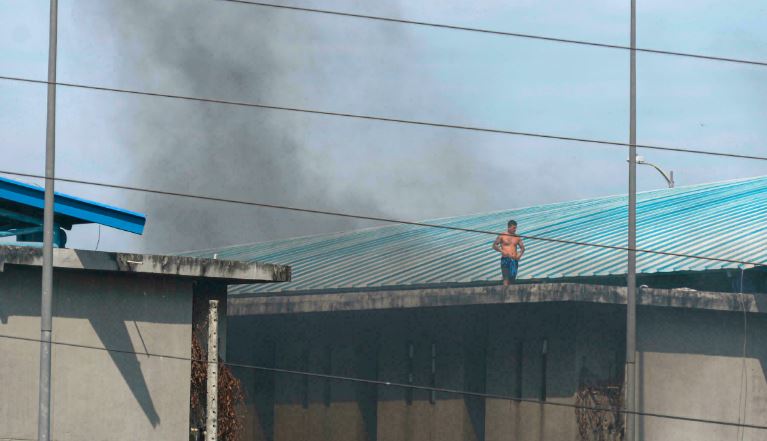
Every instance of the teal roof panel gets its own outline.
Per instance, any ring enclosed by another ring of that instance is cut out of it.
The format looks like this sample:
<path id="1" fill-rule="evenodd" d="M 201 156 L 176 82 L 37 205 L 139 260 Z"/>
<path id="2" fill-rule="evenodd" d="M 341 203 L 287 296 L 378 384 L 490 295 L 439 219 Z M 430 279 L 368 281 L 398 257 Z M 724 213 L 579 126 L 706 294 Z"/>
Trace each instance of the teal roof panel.
<path id="1" fill-rule="evenodd" d="M 490 248 L 495 237 L 491 235 L 408 225 L 390 225 L 361 230 L 281 240 L 185 253 L 194 256 L 253 261 L 265 261 L 292 266 L 292 282 L 274 285 L 240 285 L 229 290 L 231 294 L 285 291 L 313 291 L 391 287 L 415 287 L 499 282 L 499 255 Z M 767 263 L 767 246 L 765 220 L 767 216 L 767 176 L 747 179 L 643 192 L 637 197 L 637 226 L 638 248 L 643 249 L 761 263 Z M 519 221 L 518 234 L 623 247 L 627 246 L 627 196 L 619 195 L 426 221 L 432 224 L 502 232 L 509 218 Z M 527 250 L 520 266 L 518 278 L 538 280 L 572 277 L 619 275 L 626 273 L 626 251 L 526 239 Z M 659 273 L 736 268 L 739 264 L 657 254 L 637 253 L 637 269 L 639 273 Z"/>

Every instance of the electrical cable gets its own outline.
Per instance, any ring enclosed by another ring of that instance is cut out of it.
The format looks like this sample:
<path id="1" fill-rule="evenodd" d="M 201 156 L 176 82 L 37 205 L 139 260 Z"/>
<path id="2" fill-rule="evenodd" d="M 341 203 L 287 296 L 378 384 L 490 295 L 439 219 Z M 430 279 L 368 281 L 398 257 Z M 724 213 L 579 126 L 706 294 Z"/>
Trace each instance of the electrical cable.
<path id="1" fill-rule="evenodd" d="M 204 102 L 289 111 L 436 127 L 533 137 L 617 146 L 630 146 L 631 144 L 600 140 L 446 124 L 306 109 L 175 95 L 57 82 L 61 86 Z M 479 397 L 601 411 L 612 411 L 620 413 L 703 423 L 733 426 L 738 428 L 767 429 L 767 427 L 741 423 L 740 398 L 738 423 L 607 408 L 580 406 L 572 404 L 550 402 L 491 394 L 342 376 L 227 362 L 229 366 L 272 372 L 315 377 L 340 381 L 349 381 L 408 389 L 414 389 Z M 241 0 L 222 0 L 229 2 L 284 9 L 392 22 L 540 40 L 615 49 L 633 50 L 626 46 L 473 28 L 316 9 L 272 4 Z M 486 234 L 498 234 L 493 232 L 359 215 L 226 199 L 70 179 L 55 178 L 60 181 L 168 195 L 249 205 L 394 223 Z M 635 47 L 634 51 L 763 66 L 767 66 L 767 62 L 668 51 Z M 53 344 L 73 347 L 204 363 L 208 361 L 167 355 L 145 353 L 61 342 L 52 342 Z M 682 152 L 747 159 L 767 160 L 767 157 L 744 155 L 680 148 L 645 145 L 635 145 L 641 148 Z M 638 252 L 756 265 L 762 264 L 733 260 L 648 250 L 634 249 Z M 518 235 L 522 238 L 621 250 L 630 248 L 531 236 Z M 744 312 L 744 334 L 741 388 L 742 394 L 747 342 L 747 315 L 742 298 Z M 45 84 L 49 82 L 0 75 L 0 79 Z M 35 342 L 42 342 L 38 339 L 1 335 L 0 337 Z M 3 171 L 7 174 L 44 178 L 41 176 Z M 743 270 L 741 268 L 741 293 L 742 297 Z M 100 239 L 100 231 L 96 249 Z"/>
<path id="2" fill-rule="evenodd" d="M 64 82 L 51 83 L 63 87 L 146 96 L 207 103 L 292 112 L 384 122 L 487 133 L 538 138 L 562 141 L 568 141 L 617 147 L 631 147 L 632 144 L 623 142 L 540 133 L 529 132 L 442 123 L 339 112 L 264 104 L 249 102 L 196 97 L 183 95 L 135 90 L 101 86 L 96 86 Z M 641 144 L 636 144 L 636 148 L 697 154 L 721 157 L 767 161 L 767 156 L 750 155 L 703 150 L 692 148 L 675 147 Z M 0 75 L 0 80 L 13 81 L 48 85 L 49 81 Z"/>
<path id="3" fill-rule="evenodd" d="M 487 34 L 537 40 L 602 48 L 625 50 L 633 50 L 630 46 L 554 37 L 470 27 L 429 22 L 353 13 L 321 9 L 268 3 L 246 0 L 219 0 L 227 2 L 295 11 L 347 17 L 403 24 Z M 640 52 L 708 60 L 762 66 L 767 66 L 767 62 L 763 61 L 742 59 L 707 55 L 648 48 L 633 48 L 636 52 Z"/>
<path id="4" fill-rule="evenodd" d="M 733 422 L 638 411 L 630 411 L 622 409 L 592 406 L 585 406 L 574 404 L 514 397 L 500 394 L 467 391 L 456 389 L 435 387 L 345 376 L 263 366 L 240 363 L 226 362 L 219 362 L 227 366 L 276 373 L 306 376 L 338 381 L 345 381 L 382 386 L 406 389 L 421 390 L 483 398 L 496 399 L 560 407 L 610 412 L 691 422 L 702 423 L 763 430 L 767 430 L 767 426 L 750 424 L 741 424 Z M 55 345 L 125 354 L 137 355 L 201 363 L 211 363 L 207 360 L 177 356 L 115 349 L 81 344 L 51 341 Z M 37 338 L 23 337 L 0 334 L 0 338 L 30 342 L 42 342 Z"/>

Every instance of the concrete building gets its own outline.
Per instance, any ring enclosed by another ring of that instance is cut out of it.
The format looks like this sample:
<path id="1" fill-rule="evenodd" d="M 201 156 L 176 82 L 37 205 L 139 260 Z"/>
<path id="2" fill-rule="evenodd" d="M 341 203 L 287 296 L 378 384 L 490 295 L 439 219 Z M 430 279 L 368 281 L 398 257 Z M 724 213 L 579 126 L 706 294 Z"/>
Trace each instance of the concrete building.
<path id="1" fill-rule="evenodd" d="M 501 287 L 497 256 L 490 248 L 493 235 L 397 225 L 351 232 L 231 247 L 195 253 L 244 260 L 268 260 L 293 267 L 293 282 L 274 286 L 240 286 L 230 289 L 228 341 L 229 359 L 238 363 L 488 394 L 492 397 L 466 395 L 246 369 L 236 371 L 247 385 L 247 440 L 501 440 L 572 441 L 580 439 L 621 439 L 621 419 L 613 412 L 584 412 L 564 405 L 591 404 L 620 406 L 625 350 L 625 251 L 528 238 L 517 285 Z M 638 248 L 672 254 L 638 253 L 639 274 L 637 408 L 646 413 L 767 426 L 766 333 L 767 252 L 763 224 L 767 211 L 767 178 L 758 178 L 641 193 L 638 197 Z M 508 219 L 517 219 L 521 235 L 625 247 L 626 227 L 626 197 L 616 196 L 439 220 L 428 223 L 477 230 L 502 231 Z M 639 417 L 638 440 L 767 440 L 767 431 L 653 416 Z M 681 257 L 673 253 L 711 257 L 719 260 Z"/>
<path id="2" fill-rule="evenodd" d="M 290 280 L 290 269 L 286 266 L 189 257 L 130 254 L 54 248 L 54 258 L 51 434 L 54 441 L 130 441 L 141 440 L 184 441 L 189 439 L 192 331 L 206 317 L 209 299 L 219 299 L 221 347 L 225 348 L 227 287 L 232 284 L 284 282 Z M 42 251 L 38 244 L 22 246 L 0 246 L 0 441 L 37 440 Z M 36 242 L 42 239 L 43 189 L 0 177 L 0 237 L 15 236 L 19 242 Z M 95 223 L 139 234 L 143 231 L 146 219 L 140 214 L 57 193 L 54 212 L 54 240 L 59 248 L 66 243 L 65 231 L 78 224 Z"/>
<path id="3" fill-rule="evenodd" d="M 225 306 L 227 285 L 234 283 L 263 283 L 289 280 L 289 269 L 282 266 L 181 257 L 111 253 L 55 248 L 53 341 L 52 358 L 52 439 L 59 441 L 106 440 L 189 440 L 190 363 L 193 319 L 206 316 L 208 299 L 220 299 Z M 0 400 L 0 440 L 36 440 L 38 394 L 40 313 L 41 250 L 37 248 L 2 246 L 0 250 Z M 226 307 L 221 310 L 221 328 L 226 329 Z M 169 355 L 183 359 L 172 359 L 132 353 Z"/>

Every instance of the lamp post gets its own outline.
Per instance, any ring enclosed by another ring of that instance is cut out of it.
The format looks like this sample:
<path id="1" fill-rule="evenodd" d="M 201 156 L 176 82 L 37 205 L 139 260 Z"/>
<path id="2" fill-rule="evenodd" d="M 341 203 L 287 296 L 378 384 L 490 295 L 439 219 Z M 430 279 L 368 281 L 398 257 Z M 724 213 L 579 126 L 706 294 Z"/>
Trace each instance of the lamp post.
<path id="1" fill-rule="evenodd" d="M 50 0 L 50 7 L 47 100 L 47 116 L 45 178 L 43 248 L 42 252 L 41 311 L 40 365 L 38 391 L 39 398 L 38 407 L 38 441 L 50 441 L 51 415 L 51 360 L 52 318 L 53 274 L 53 245 L 58 235 L 54 232 L 58 230 L 54 222 L 55 131 L 56 101 L 57 32 L 58 0 Z"/>
<path id="2" fill-rule="evenodd" d="M 672 169 L 667 173 L 663 171 L 660 167 L 655 164 L 645 161 L 644 156 L 636 156 L 636 164 L 641 165 L 647 165 L 652 167 L 658 171 L 662 176 L 665 180 L 669 188 L 674 188 L 675 183 L 674 180 L 674 175 Z"/>
<path id="3" fill-rule="evenodd" d="M 626 411 L 625 418 L 625 441 L 635 441 L 635 432 L 636 416 L 633 412 L 635 408 L 636 370 L 635 372 L 636 340 L 636 167 L 637 163 L 636 144 L 636 50 L 636 0 L 631 0 L 630 27 L 630 50 L 629 131 L 628 204 L 627 246 L 628 244 L 627 263 L 626 354 L 625 365 L 625 385 L 624 406 Z"/>

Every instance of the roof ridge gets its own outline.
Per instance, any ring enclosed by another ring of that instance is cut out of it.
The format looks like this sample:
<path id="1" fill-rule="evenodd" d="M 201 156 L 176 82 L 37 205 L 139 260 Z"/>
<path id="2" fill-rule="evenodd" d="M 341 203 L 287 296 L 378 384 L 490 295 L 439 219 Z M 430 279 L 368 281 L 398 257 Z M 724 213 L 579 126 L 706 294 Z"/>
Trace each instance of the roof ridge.
<path id="1" fill-rule="evenodd" d="M 366 232 L 372 230 L 408 226 L 405 224 L 387 223 L 386 225 L 382 225 L 325 233 L 310 234 L 301 236 L 292 236 L 288 238 L 267 240 L 237 244 L 219 247 L 214 247 L 177 252 L 172 254 L 184 254 L 210 252 L 223 252 L 244 247 L 282 243 L 294 240 L 304 240 L 314 238 L 328 238 Z M 583 198 L 537 205 L 529 205 L 521 207 L 503 209 L 463 215 L 432 218 L 414 222 L 433 223 L 449 221 L 458 221 L 474 217 L 497 215 L 506 212 L 525 210 L 536 208 L 554 207 L 558 205 L 571 204 L 588 201 L 602 201 L 615 198 L 627 198 L 627 194 L 623 193 L 587 198 Z M 673 193 L 748 181 L 756 181 L 767 179 L 767 175 L 762 175 L 745 178 L 740 178 L 704 183 L 693 184 L 672 188 L 655 189 L 638 192 L 636 196 L 643 196 L 655 193 Z"/>

